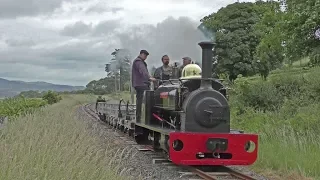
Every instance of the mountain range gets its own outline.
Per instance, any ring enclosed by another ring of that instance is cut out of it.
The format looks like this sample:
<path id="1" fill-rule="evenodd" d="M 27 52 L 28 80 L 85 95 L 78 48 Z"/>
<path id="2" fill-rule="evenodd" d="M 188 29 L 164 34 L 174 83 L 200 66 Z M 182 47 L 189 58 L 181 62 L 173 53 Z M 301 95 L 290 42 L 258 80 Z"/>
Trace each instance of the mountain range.
<path id="1" fill-rule="evenodd" d="M 33 90 L 34 91 L 46 91 L 50 90 L 59 92 L 64 91 L 71 91 L 82 90 L 86 88 L 83 86 L 73 86 L 65 85 L 53 84 L 45 82 L 33 82 L 17 81 L 9 80 L 1 78 L 0 79 L 0 97 L 12 97 L 18 95 L 20 92 L 25 91 Z"/>

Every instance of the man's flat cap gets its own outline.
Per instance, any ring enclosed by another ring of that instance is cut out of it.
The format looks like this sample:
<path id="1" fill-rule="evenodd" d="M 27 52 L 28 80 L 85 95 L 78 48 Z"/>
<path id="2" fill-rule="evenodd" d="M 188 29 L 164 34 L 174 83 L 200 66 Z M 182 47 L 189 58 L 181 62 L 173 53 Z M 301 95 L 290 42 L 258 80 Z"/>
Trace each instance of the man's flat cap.
<path id="1" fill-rule="evenodd" d="M 142 50 L 141 49 L 140 54 L 144 54 L 149 55 L 148 51 L 144 50 Z"/>
<path id="2" fill-rule="evenodd" d="M 192 61 L 191 60 L 191 58 L 189 57 L 184 57 L 181 59 L 186 60 Z"/>

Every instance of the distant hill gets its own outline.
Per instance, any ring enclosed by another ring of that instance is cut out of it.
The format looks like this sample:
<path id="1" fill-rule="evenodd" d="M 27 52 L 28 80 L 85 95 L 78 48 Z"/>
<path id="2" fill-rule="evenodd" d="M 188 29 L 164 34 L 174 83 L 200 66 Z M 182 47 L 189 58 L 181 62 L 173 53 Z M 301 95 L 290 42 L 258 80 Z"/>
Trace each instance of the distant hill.
<path id="1" fill-rule="evenodd" d="M 86 88 L 82 86 L 75 86 L 63 85 L 53 84 L 45 82 L 34 82 L 14 81 L 1 78 L 0 79 L 0 97 L 12 97 L 19 94 L 20 92 L 25 91 L 33 90 L 34 91 L 46 91 L 51 90 L 60 92 L 63 91 L 71 91 L 82 90 Z"/>

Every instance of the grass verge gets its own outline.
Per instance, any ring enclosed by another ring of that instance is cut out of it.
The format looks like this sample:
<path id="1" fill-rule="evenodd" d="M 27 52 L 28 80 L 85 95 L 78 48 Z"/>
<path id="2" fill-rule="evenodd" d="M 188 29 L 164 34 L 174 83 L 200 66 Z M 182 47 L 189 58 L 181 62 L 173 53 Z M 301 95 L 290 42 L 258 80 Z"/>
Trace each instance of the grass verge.
<path id="1" fill-rule="evenodd" d="M 319 122 L 320 112 L 320 81 L 319 77 L 320 73 L 320 68 L 313 68 L 307 73 L 293 75 L 284 73 L 274 77 L 270 77 L 268 81 L 257 80 L 253 81 L 244 79 L 237 81 L 231 94 L 230 102 L 232 110 L 232 127 L 237 128 L 244 129 L 245 131 L 259 134 L 259 155 L 258 160 L 253 167 L 257 170 L 271 172 L 278 172 L 277 175 L 273 174 L 272 179 L 306 179 L 311 178 L 320 179 L 320 163 L 319 159 L 320 151 L 320 139 L 319 134 L 320 126 Z"/>
<path id="2" fill-rule="evenodd" d="M 30 114 L 18 118 L 14 121 L 10 121 L 4 128 L 0 130 L 0 180 L 23 179 L 48 179 L 52 180 L 59 179 L 111 179 L 123 179 L 115 174 L 109 165 L 110 161 L 109 150 L 101 148 L 99 141 L 96 137 L 90 134 L 84 121 L 78 121 L 76 114 L 75 107 L 83 103 L 95 100 L 96 96 L 68 95 L 63 97 L 62 101 L 56 104 L 38 110 Z"/>

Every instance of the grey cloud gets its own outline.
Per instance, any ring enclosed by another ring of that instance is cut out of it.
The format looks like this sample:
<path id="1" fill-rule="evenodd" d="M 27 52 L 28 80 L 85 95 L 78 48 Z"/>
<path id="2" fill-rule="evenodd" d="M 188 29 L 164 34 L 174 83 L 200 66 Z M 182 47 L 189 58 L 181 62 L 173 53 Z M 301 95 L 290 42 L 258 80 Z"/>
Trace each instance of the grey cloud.
<path id="1" fill-rule="evenodd" d="M 57 61 L 76 61 L 80 63 L 85 62 L 94 62 L 96 63 L 106 61 L 106 57 L 111 57 L 109 52 L 106 50 L 111 48 L 108 44 L 104 44 L 104 46 L 102 41 L 90 41 L 88 42 L 69 44 L 55 48 L 50 49 L 44 53 L 44 56 L 54 57 Z M 96 45 L 94 44 L 99 44 L 99 43 L 103 45 L 94 46 Z"/>
<path id="2" fill-rule="evenodd" d="M 90 23 L 89 25 L 82 22 L 83 21 L 79 21 L 73 24 L 69 25 L 68 25 L 65 27 L 64 28 L 61 32 L 62 35 L 69 36 L 77 36 L 81 35 L 86 34 L 92 31 L 92 26 Z"/>
<path id="3" fill-rule="evenodd" d="M 0 0 L 0 18 L 14 18 L 24 16 L 32 16 L 40 14 L 44 14 L 53 12 L 57 8 L 61 7 L 63 1 L 64 2 L 70 2 L 87 1 L 85 0 Z"/>
<path id="4" fill-rule="evenodd" d="M 107 35 L 111 33 L 118 27 L 119 27 L 120 24 L 118 20 L 108 20 L 110 21 L 105 21 L 101 22 L 96 26 L 95 26 L 93 31 L 93 35 L 98 36 L 102 36 Z"/>
<path id="5" fill-rule="evenodd" d="M 0 0 L 0 17 L 2 18 L 6 18 L 13 17 L 13 18 L 21 16 L 29 16 L 36 15 L 42 13 L 51 12 L 55 10 L 56 8 L 60 7 L 63 0 L 44 0 L 46 1 L 41 0 L 37 1 L 31 0 Z"/>
<path id="6" fill-rule="evenodd" d="M 35 45 L 35 43 L 32 39 L 24 38 L 10 38 L 12 39 L 7 39 L 5 40 L 6 44 L 13 47 L 25 46 L 29 47 L 27 46 L 31 46 Z"/>
<path id="7" fill-rule="evenodd" d="M 77 55 L 70 56 L 68 57 L 72 59 L 65 60 L 65 58 L 61 58 L 57 57 L 44 49 L 36 49 L 38 50 L 27 48 L 14 48 L 14 52 L 12 48 L 12 50 L 5 52 L 4 51 L 0 52 L 0 77 L 7 77 L 24 80 L 35 81 L 47 81 L 56 83 L 80 85 L 84 85 L 93 79 L 99 78 L 104 75 L 104 63 L 103 58 L 92 56 L 92 59 L 88 55 L 86 60 L 80 59 L 84 53 L 79 53 L 84 50 L 79 48 L 79 52 L 74 52 Z M 64 48 L 55 48 L 56 52 Z M 65 52 L 73 52 L 71 51 L 66 49 L 64 54 L 68 54 Z"/>
<path id="8" fill-rule="evenodd" d="M 67 37 L 63 37 L 59 35 L 56 31 L 48 29 L 42 27 L 37 23 L 33 24 L 27 21 L 20 22 L 19 20 L 15 20 L 11 19 L 12 20 L 0 20 L 0 35 L 7 43 L 11 43 L 11 41 L 16 41 L 14 42 L 21 41 L 32 41 L 34 45 L 35 44 L 48 43 L 55 43 L 67 40 L 69 38 Z"/>
<path id="9" fill-rule="evenodd" d="M 60 33 L 61 35 L 66 36 L 76 37 L 84 35 L 89 35 L 98 37 L 101 36 L 106 36 L 111 34 L 116 28 L 120 26 L 120 24 L 119 20 L 106 20 L 108 21 L 103 21 L 97 24 L 96 26 L 92 26 L 92 24 L 85 24 L 84 22 L 80 21 L 77 22 L 73 24 L 67 25 Z"/>
<path id="10" fill-rule="evenodd" d="M 117 4 L 123 0 L 109 0 L 107 1 L 99 1 L 95 4 L 92 6 L 88 7 L 85 11 L 85 13 L 101 13 L 112 12 L 114 14 L 120 11 L 122 11 L 125 9 L 122 7 L 116 6 L 113 4 Z"/>
<path id="11" fill-rule="evenodd" d="M 34 65 L 29 65 L 18 63 L 13 66 L 12 64 L 6 64 L 2 63 L 0 67 L 0 77 L 11 79 L 17 79 L 27 81 L 44 81 L 54 83 L 74 85 L 84 85 L 88 82 L 95 78 L 97 79 L 101 77 L 105 74 L 103 71 L 103 67 L 99 68 L 95 67 L 94 68 L 81 66 L 78 70 L 73 71 L 69 69 L 47 67 Z"/>
<path id="12" fill-rule="evenodd" d="M 189 56 L 200 62 L 201 50 L 197 43 L 203 39 L 202 34 L 197 31 L 197 23 L 187 18 L 169 18 L 155 26 L 146 24 L 129 27 L 127 31 L 119 34 L 114 34 L 114 29 L 119 27 L 119 21 L 106 21 L 91 27 L 82 22 L 78 22 L 68 26 L 60 32 L 38 27 L 36 24 L 32 26 L 27 23 L 12 23 L 15 21 L 0 22 L 0 35 L 10 46 L 5 49 L 0 49 L 0 77 L 9 77 L 17 79 L 33 81 L 45 81 L 57 83 L 80 85 L 84 85 L 94 79 L 98 79 L 105 76 L 104 65 L 112 58 L 111 54 L 115 48 L 127 48 L 131 51 L 132 59 L 139 54 L 140 49 L 147 49 L 150 53 L 148 60 L 149 67 L 162 64 L 160 59 L 163 54 L 167 54 L 171 57 L 172 61 L 181 61 L 182 56 Z M 66 33 L 69 36 L 61 36 Z M 81 35 L 88 34 L 85 36 Z M 6 25 L 11 24 L 11 26 Z"/>
<path id="13" fill-rule="evenodd" d="M 102 64 L 107 61 L 111 58 L 111 51 L 113 50 L 113 46 L 106 42 L 99 40 L 90 40 L 86 42 L 69 43 L 52 48 L 38 48 L 38 49 L 27 47 L 19 47 L 10 48 L 6 50 L 0 52 L 0 63 L 20 63 L 32 65 L 39 65 L 51 67 L 55 66 L 58 67 L 69 66 L 73 64 L 74 67 L 79 64 L 90 64 L 96 66 L 99 64 Z"/>
<path id="14" fill-rule="evenodd" d="M 110 53 L 112 52 L 114 45 L 107 40 L 96 37 L 86 37 L 81 39 L 68 37 L 59 36 L 58 32 L 47 31 L 44 29 L 33 28 L 34 32 L 32 33 L 32 27 L 20 28 L 20 24 L 13 24 L 15 31 L 1 35 L 1 31 L 6 32 L 11 28 L 0 23 L 0 35 L 2 39 L 13 44 L 12 42 L 21 42 L 32 39 L 36 39 L 34 46 L 10 46 L 5 49 L 0 49 L 0 77 L 7 77 L 17 79 L 33 81 L 42 80 L 57 83 L 80 85 L 85 85 L 93 79 L 98 79 L 105 75 L 104 69 L 104 65 L 111 57 Z M 26 30 L 30 33 L 20 33 Z M 14 38 L 17 33 L 19 37 Z"/>
<path id="15" fill-rule="evenodd" d="M 120 11 L 123 11 L 125 9 L 121 7 L 114 7 L 112 8 L 111 9 L 112 13 L 116 13 Z"/>
<path id="16" fill-rule="evenodd" d="M 124 10 L 124 8 L 120 7 L 108 7 L 97 5 L 92 7 L 91 7 L 86 10 L 86 13 L 100 13 L 111 12 L 115 14 L 116 13 Z"/>

